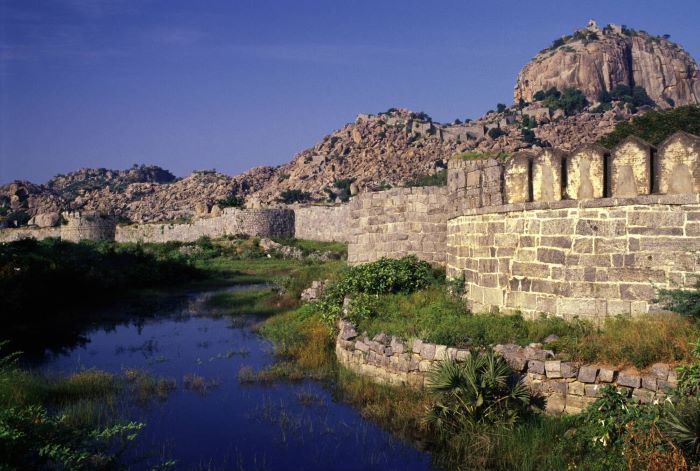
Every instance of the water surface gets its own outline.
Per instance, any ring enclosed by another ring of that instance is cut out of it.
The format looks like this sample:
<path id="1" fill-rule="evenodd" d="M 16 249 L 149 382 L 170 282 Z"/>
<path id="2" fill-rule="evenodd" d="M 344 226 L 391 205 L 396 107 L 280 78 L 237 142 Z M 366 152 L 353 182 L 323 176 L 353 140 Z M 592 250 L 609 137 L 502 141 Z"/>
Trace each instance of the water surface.
<path id="1" fill-rule="evenodd" d="M 86 368 L 97 368 L 116 373 L 132 368 L 143 369 L 158 377 L 173 378 L 178 386 L 163 399 L 132 405 L 128 418 L 148 424 L 136 440 L 135 453 L 151 455 L 132 468 L 145 469 L 163 459 L 172 458 L 177 461 L 176 469 L 307 470 L 430 470 L 429 455 L 398 439 L 376 425 L 363 419 L 357 411 L 348 405 L 334 401 L 327 385 L 311 380 L 296 383 L 282 382 L 267 385 L 238 383 L 237 375 L 241 366 L 249 366 L 256 370 L 273 362 L 272 344 L 250 330 L 256 319 L 249 317 L 230 318 L 213 316 L 205 302 L 213 291 L 186 294 L 177 305 L 161 312 L 153 313 L 146 319 L 123 312 L 125 322 L 94 326 L 82 335 L 79 344 L 46 355 L 39 368 L 48 373 L 70 373 Z M 194 375 L 204 378 L 205 389 L 188 387 L 185 382 Z"/>

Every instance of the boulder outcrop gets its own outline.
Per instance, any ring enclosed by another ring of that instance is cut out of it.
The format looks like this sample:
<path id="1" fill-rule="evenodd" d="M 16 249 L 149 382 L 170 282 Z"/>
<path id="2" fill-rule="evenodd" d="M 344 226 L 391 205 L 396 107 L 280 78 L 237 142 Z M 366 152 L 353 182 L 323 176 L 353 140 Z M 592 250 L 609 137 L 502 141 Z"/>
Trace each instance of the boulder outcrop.
<path id="1" fill-rule="evenodd" d="M 643 87 L 658 107 L 676 106 L 700 103 L 700 71 L 696 62 L 681 46 L 670 41 L 668 35 L 658 36 L 612 24 L 600 29 L 592 19 L 586 27 L 554 41 L 553 46 L 539 52 L 518 74 L 514 92 L 515 103 L 521 99 L 531 103 L 534 93 L 554 87 L 560 90 L 571 87 L 582 90 L 590 101 L 596 101 L 601 90 L 612 91 L 618 84 Z"/>

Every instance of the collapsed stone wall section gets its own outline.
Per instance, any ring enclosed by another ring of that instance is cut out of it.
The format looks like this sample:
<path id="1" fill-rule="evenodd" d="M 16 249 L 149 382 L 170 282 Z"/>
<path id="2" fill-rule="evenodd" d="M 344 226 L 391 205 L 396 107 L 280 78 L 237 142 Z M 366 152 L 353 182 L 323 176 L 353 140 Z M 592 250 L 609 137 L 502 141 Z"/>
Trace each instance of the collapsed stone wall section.
<path id="1" fill-rule="evenodd" d="M 657 363 L 643 374 L 594 365 L 588 365 L 555 359 L 552 352 L 543 348 L 540 344 L 532 344 L 526 347 L 510 344 L 493 346 L 493 350 L 504 358 L 531 391 L 545 399 L 545 411 L 550 414 L 579 413 L 599 397 L 603 386 L 612 385 L 624 394 L 645 403 L 664 399 L 677 385 L 677 373 L 666 364 Z M 340 364 L 357 374 L 367 377 L 376 383 L 423 388 L 427 383 L 427 374 L 439 361 L 446 360 L 462 361 L 470 355 L 470 350 L 415 340 L 410 345 L 398 338 L 384 333 L 379 333 L 371 339 L 365 334 L 359 334 L 351 323 L 341 320 L 338 325 L 339 330 L 335 346 L 336 356 Z"/>

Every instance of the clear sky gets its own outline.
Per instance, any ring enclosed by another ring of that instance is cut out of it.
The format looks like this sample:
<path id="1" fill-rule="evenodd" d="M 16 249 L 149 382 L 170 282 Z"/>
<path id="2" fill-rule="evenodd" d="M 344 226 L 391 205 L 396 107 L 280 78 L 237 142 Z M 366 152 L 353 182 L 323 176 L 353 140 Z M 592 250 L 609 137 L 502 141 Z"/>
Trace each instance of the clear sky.
<path id="1" fill-rule="evenodd" d="M 609 1 L 485 1 L 279 0 L 0 0 L 0 183 L 22 178 L 42 183 L 54 175 L 85 167 L 127 168 L 135 163 L 158 164 L 183 177 L 194 169 L 213 168 L 232 175 L 258 165 L 278 165 L 363 112 L 375 113 L 397 106 L 425 112 L 440 122 L 479 116 L 499 102 L 511 103 L 515 76 L 522 66 L 555 38 L 584 25 L 591 16 L 602 26 L 610 21 L 657 34 L 668 34 L 694 56 L 700 58 L 700 1 Z"/>

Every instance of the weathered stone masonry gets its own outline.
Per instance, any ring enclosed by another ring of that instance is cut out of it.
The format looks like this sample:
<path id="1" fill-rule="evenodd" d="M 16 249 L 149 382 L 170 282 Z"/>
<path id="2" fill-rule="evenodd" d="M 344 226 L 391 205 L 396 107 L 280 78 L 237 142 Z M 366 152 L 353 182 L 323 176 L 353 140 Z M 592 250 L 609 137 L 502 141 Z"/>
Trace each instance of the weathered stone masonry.
<path id="1" fill-rule="evenodd" d="M 190 224 L 151 224 L 119 226 L 116 232 L 116 242 L 139 242 L 194 241 L 201 237 L 206 236 L 214 238 L 229 235 L 247 234 L 252 236 L 279 237 L 294 237 L 294 211 L 287 209 L 249 209 L 225 208 L 221 216 L 198 220 Z"/>
<path id="2" fill-rule="evenodd" d="M 600 390 L 607 385 L 614 385 L 622 393 L 644 402 L 665 398 L 669 391 L 677 386 L 676 372 L 666 364 L 654 364 L 646 374 L 631 373 L 611 368 L 588 365 L 554 359 L 552 352 L 537 344 L 524 347 L 509 344 L 495 346 L 494 351 L 502 356 L 522 379 L 524 384 L 533 392 L 546 399 L 546 412 L 554 414 L 580 412 L 600 396 Z M 425 387 L 427 373 L 441 360 L 463 361 L 469 354 L 468 350 L 414 340 L 410 345 L 398 338 L 381 333 L 370 339 L 365 334 L 359 335 L 353 326 L 346 321 L 340 321 L 335 350 L 339 363 L 358 374 L 368 377 L 374 382 L 420 388 Z"/>
<path id="3" fill-rule="evenodd" d="M 349 225 L 351 232 L 348 250 L 348 263 L 353 264 L 369 262 L 382 257 L 399 258 L 406 255 L 412 254 L 433 264 L 444 264 L 446 255 L 447 215 L 447 188 L 437 187 L 418 187 L 416 188 L 400 188 L 379 192 L 362 194 L 350 202 Z"/>
<path id="4" fill-rule="evenodd" d="M 670 137 L 656 149 L 639 138 L 629 138 L 610 151 L 599 146 L 583 146 L 567 154 L 549 148 L 538 154 L 519 152 L 503 161 L 469 161 L 449 165 L 448 185 L 453 208 L 448 225 L 447 275 L 453 278 L 464 277 L 466 301 L 474 311 L 519 311 L 530 316 L 546 313 L 568 318 L 585 317 L 596 320 L 612 315 L 648 313 L 656 308 L 652 302 L 659 288 L 687 287 L 693 284 L 700 254 L 700 138 L 680 132 Z"/>

